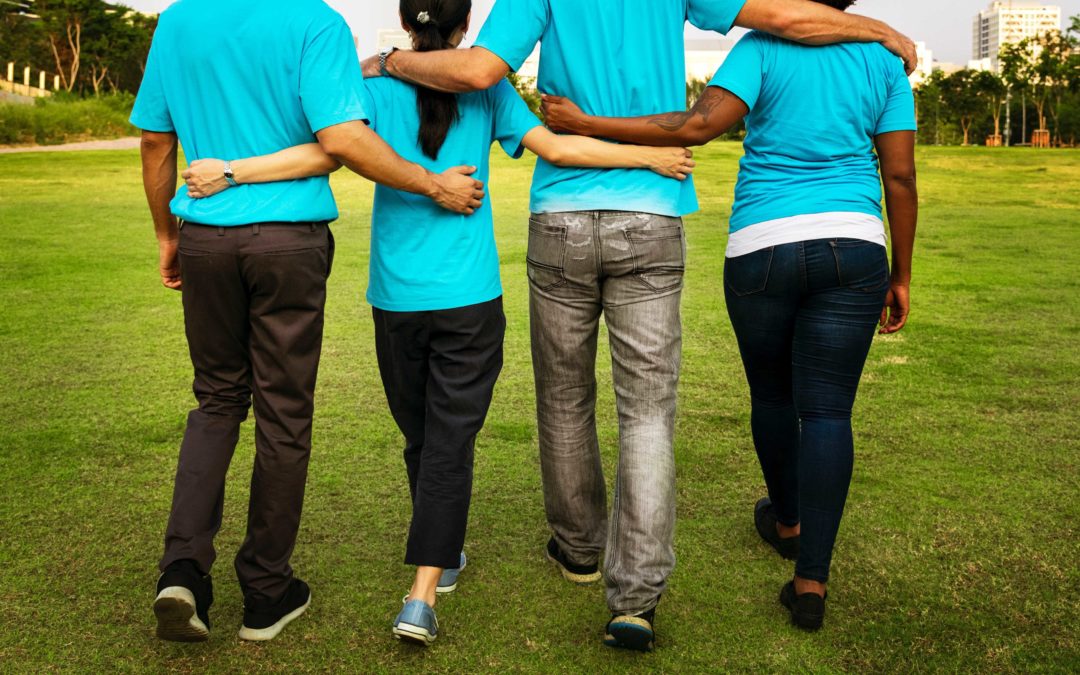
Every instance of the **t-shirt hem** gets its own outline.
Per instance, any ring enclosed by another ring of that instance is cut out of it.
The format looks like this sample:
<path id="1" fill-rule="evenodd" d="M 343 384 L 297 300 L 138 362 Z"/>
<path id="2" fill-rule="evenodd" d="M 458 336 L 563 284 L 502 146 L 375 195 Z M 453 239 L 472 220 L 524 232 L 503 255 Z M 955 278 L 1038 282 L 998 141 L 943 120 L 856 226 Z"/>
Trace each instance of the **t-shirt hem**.
<path id="1" fill-rule="evenodd" d="M 330 127 L 350 122 L 359 121 L 367 122 L 369 118 L 366 112 L 362 109 L 353 109 L 340 115 L 330 116 L 324 116 L 309 121 L 313 134 Z"/>
<path id="2" fill-rule="evenodd" d="M 632 200 L 602 199 L 561 200 L 557 201 L 548 199 L 534 199 L 530 202 L 530 211 L 535 214 L 598 211 L 616 211 L 636 213 L 645 213 L 669 217 L 682 217 L 695 213 L 700 209 L 696 204 L 693 208 L 683 209 L 677 206 L 667 205 L 661 205 L 654 202 L 637 202 Z"/>
<path id="3" fill-rule="evenodd" d="M 885 125 L 875 131 L 875 136 L 887 133 L 902 131 L 908 131 L 917 132 L 918 130 L 916 125 L 909 123 L 897 123 L 899 124 Z"/>
<path id="4" fill-rule="evenodd" d="M 471 294 L 449 298 L 432 299 L 422 302 L 405 302 L 401 303 L 382 299 L 373 295 L 369 292 L 367 296 L 368 303 L 373 307 L 384 311 L 399 312 L 410 312 L 435 311 L 456 309 L 489 302 L 503 296 L 503 290 L 500 282 L 499 286 L 486 293 L 480 294 Z"/>
<path id="5" fill-rule="evenodd" d="M 708 86 L 717 87 L 724 89 L 728 91 L 740 99 L 751 111 L 756 105 L 756 97 L 752 97 L 746 94 L 745 91 L 740 91 L 741 88 L 739 84 L 725 78 L 721 78 L 718 73 L 717 78 L 710 82 Z"/>

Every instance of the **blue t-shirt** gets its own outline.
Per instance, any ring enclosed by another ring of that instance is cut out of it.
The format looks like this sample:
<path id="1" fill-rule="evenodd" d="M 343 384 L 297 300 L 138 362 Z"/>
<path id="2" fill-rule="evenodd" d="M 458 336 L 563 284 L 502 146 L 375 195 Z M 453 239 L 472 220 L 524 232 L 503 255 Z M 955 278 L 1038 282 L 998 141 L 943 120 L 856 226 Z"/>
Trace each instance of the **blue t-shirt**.
<path id="1" fill-rule="evenodd" d="M 892 131 L 917 130 L 913 94 L 901 60 L 876 43 L 854 43 L 812 48 L 754 31 L 739 41 L 710 83 L 742 98 L 750 110 L 731 223 L 731 232 L 759 223 L 799 215 L 836 212 L 859 213 L 881 217 L 882 192 L 873 137 Z"/>
<path id="2" fill-rule="evenodd" d="M 188 162 L 203 158 L 232 159 L 270 154 L 292 146 L 314 142 L 317 130 L 366 117 L 358 93 L 363 80 L 350 29 L 341 17 L 320 0 L 180 0 L 163 12 L 152 45 L 144 77 L 131 118 L 132 124 L 144 130 L 177 133 Z M 188 221 L 217 226 L 233 226 L 264 222 L 332 221 L 339 216 L 327 176 L 298 180 L 237 186 L 208 199 L 193 200 L 182 186 L 171 205 L 174 214 Z"/>
<path id="3" fill-rule="evenodd" d="M 699 28 L 728 33 L 746 0 L 497 0 L 475 44 L 494 53 L 516 71 L 541 42 L 538 89 L 544 93 L 569 97 L 588 114 L 611 117 L 644 116 L 686 109 L 684 28 L 687 20 Z M 648 170 L 559 168 L 539 159 L 534 174 L 531 208 L 535 213 L 592 210 L 621 210 L 681 217 L 698 209 L 692 179 L 682 182 L 660 176 Z"/>
<path id="4" fill-rule="evenodd" d="M 481 208 L 468 217 L 444 209 L 428 198 L 377 185 L 373 212 L 368 301 L 374 307 L 389 311 L 409 312 L 451 309 L 482 303 L 501 297 L 500 263 L 496 246 L 490 188 Z M 367 79 L 362 95 L 372 128 L 403 157 L 437 174 L 458 165 L 477 166 L 474 178 L 488 184 L 491 144 L 497 140 L 507 154 L 516 159 L 523 154 L 523 137 L 541 124 L 507 80 L 488 90 L 458 96 L 459 120 L 452 126 L 436 160 L 429 159 L 422 151 L 418 139 L 420 124 L 415 87 L 392 78 Z"/>

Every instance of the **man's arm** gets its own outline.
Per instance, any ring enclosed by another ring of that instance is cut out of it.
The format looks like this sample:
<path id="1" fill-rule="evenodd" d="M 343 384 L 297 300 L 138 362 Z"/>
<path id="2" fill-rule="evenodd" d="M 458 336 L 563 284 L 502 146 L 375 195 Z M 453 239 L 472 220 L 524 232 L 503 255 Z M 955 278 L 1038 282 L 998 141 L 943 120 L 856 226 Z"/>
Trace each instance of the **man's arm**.
<path id="1" fill-rule="evenodd" d="M 812 45 L 823 45 L 844 42 L 879 42 L 892 52 L 904 60 L 906 70 L 910 74 L 918 65 L 917 52 L 914 42 L 881 21 L 847 13 L 810 0 L 748 0 L 734 22 L 739 26 L 762 31 L 790 40 Z"/>
<path id="2" fill-rule="evenodd" d="M 741 99 L 722 88 L 709 85 L 691 110 L 631 118 L 612 118 L 585 115 L 576 104 L 563 97 L 543 95 L 543 109 L 548 127 L 553 131 L 602 138 L 648 146 L 692 146 L 703 145 L 725 133 L 750 112 L 747 106 Z"/>
<path id="3" fill-rule="evenodd" d="M 387 71 L 394 78 L 443 92 L 462 93 L 488 89 L 507 76 L 510 71 L 508 64 L 489 50 L 479 47 L 467 49 L 442 50 L 420 53 L 407 50 L 394 51 L 386 60 Z M 381 76 L 379 57 L 375 56 L 362 61 L 363 73 L 366 78 Z"/>
<path id="4" fill-rule="evenodd" d="M 912 262 L 918 215 L 918 196 L 915 161 L 915 131 L 898 131 L 877 135 L 875 142 L 879 158 L 891 236 L 892 254 L 892 270 L 890 290 L 880 320 L 882 334 L 891 334 L 899 331 L 906 325 L 910 311 L 910 286 L 912 275 Z"/>
<path id="5" fill-rule="evenodd" d="M 181 280 L 178 255 L 179 233 L 177 221 L 170 211 L 170 203 L 176 192 L 177 177 L 178 139 L 175 133 L 165 133 L 142 131 L 141 152 L 144 187 L 159 244 L 159 265 L 162 282 L 165 287 L 175 290 L 181 290 Z"/>
<path id="6" fill-rule="evenodd" d="M 434 174 L 421 166 L 403 159 L 363 122 L 355 121 L 327 127 L 316 134 L 323 151 L 329 156 L 358 174 L 393 189 L 426 196 L 448 210 L 470 215 L 480 206 L 485 195 L 483 183 L 469 177 L 476 171 L 475 167 L 454 167 L 441 174 Z"/>

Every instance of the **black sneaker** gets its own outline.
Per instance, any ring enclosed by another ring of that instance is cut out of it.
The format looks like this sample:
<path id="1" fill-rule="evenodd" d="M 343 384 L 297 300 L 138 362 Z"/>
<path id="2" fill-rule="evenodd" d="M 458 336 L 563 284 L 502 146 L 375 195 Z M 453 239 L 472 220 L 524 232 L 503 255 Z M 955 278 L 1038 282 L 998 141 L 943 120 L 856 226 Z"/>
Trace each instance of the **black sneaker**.
<path id="1" fill-rule="evenodd" d="M 558 567 L 563 577 L 569 581 L 581 585 L 595 583 L 602 578 L 598 568 L 598 564 L 586 565 L 578 565 L 570 561 L 552 536 L 547 545 L 546 554 L 548 559 Z"/>
<path id="2" fill-rule="evenodd" d="M 180 560 L 170 564 L 160 576 L 157 586 L 157 595 L 153 607 L 158 622 L 156 634 L 159 639 L 180 642 L 201 642 L 209 639 L 210 631 L 209 609 L 213 602 L 212 581 L 210 575 L 203 575 L 193 560 Z"/>
<path id="3" fill-rule="evenodd" d="M 789 610 L 793 624 L 805 630 L 816 631 L 822 627 L 825 614 L 825 602 L 827 598 L 827 593 L 824 598 L 814 593 L 808 593 L 797 595 L 793 581 L 787 583 L 782 590 L 779 597 L 780 603 Z"/>
<path id="4" fill-rule="evenodd" d="M 293 578 L 284 596 L 275 603 L 245 602 L 243 626 L 239 632 L 239 638 L 248 641 L 268 641 L 274 639 L 287 625 L 306 611 L 311 603 L 311 592 L 306 582 Z"/>
<path id="5" fill-rule="evenodd" d="M 655 637 L 653 626 L 655 615 L 655 607 L 643 613 L 636 615 L 614 615 L 607 625 L 604 643 L 608 646 L 646 652 L 653 650 Z"/>
<path id="6" fill-rule="evenodd" d="M 761 538 L 778 552 L 784 558 L 788 560 L 795 560 L 799 557 L 800 537 L 781 538 L 777 530 L 778 519 L 774 505 L 767 496 L 758 501 L 755 507 L 754 516 L 756 528 Z"/>

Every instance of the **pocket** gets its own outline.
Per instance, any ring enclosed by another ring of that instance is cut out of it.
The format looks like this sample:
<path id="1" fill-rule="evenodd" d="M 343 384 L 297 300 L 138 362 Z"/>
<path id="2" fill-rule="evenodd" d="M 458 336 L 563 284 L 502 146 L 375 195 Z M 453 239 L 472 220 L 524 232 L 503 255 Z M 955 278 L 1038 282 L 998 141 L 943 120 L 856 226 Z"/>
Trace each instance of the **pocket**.
<path id="1" fill-rule="evenodd" d="M 682 226 L 650 230 L 627 230 L 625 234 L 631 249 L 633 259 L 635 276 L 650 289 L 659 292 L 672 290 L 682 286 L 685 270 L 686 249 Z"/>
<path id="2" fill-rule="evenodd" d="M 829 242 L 835 258 L 838 280 L 841 287 L 861 292 L 870 293 L 882 292 L 889 287 L 889 271 L 888 258 L 884 247 L 873 242 L 851 239 L 839 239 Z"/>
<path id="3" fill-rule="evenodd" d="M 725 263 L 724 275 L 725 283 L 730 291 L 736 296 L 743 297 L 764 292 L 768 285 L 775 247 L 769 247 L 744 255 L 727 259 Z"/>
<path id="4" fill-rule="evenodd" d="M 530 282 L 539 290 L 544 291 L 553 289 L 565 284 L 564 263 L 566 235 L 566 228 L 549 224 L 535 218 L 530 218 L 527 260 L 527 271 Z"/>

